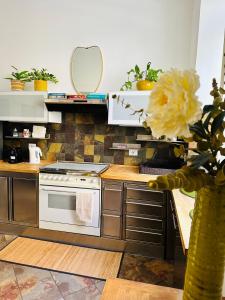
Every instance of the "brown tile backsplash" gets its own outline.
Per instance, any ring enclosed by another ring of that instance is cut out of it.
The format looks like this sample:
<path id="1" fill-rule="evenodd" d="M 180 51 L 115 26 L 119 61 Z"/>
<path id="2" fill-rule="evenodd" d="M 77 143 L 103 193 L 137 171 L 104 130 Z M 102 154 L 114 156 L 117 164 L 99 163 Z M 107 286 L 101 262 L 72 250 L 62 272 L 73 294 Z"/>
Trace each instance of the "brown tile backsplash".
<path id="1" fill-rule="evenodd" d="M 105 114 L 83 113 L 63 113 L 63 119 L 62 124 L 47 124 L 47 133 L 50 133 L 50 140 L 38 140 L 37 145 L 43 150 L 43 159 L 74 160 L 80 162 L 101 162 L 122 164 L 137 165 L 144 161 L 152 156 L 154 152 L 148 143 L 143 142 L 142 146 L 143 148 L 139 151 L 137 157 L 130 157 L 128 151 L 118 150 L 113 150 L 109 149 L 112 145 L 113 142 L 126 143 L 137 143 L 136 138 L 137 134 L 147 134 L 146 129 L 140 128 L 113 126 L 107 125 L 107 118 Z M 32 132 L 32 124 L 12 123 L 8 122 L 4 124 L 4 135 L 12 135 L 12 132 L 15 127 L 21 132 L 24 128 L 29 128 Z M 4 145 L 15 145 L 27 148 L 29 141 L 20 140 L 22 141 L 5 139 L 4 141 Z"/>

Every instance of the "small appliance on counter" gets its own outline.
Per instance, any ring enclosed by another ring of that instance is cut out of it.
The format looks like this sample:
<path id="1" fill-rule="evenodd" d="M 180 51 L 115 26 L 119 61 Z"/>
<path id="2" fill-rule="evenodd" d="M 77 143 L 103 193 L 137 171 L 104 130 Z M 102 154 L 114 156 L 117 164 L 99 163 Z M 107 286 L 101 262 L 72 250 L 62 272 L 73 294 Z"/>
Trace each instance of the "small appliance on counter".
<path id="1" fill-rule="evenodd" d="M 152 158 L 141 164 L 140 164 L 139 168 L 139 172 L 143 174 L 161 175 L 170 173 L 174 172 L 181 167 L 186 164 L 185 158 L 180 158 L 175 156 L 174 152 L 174 148 L 179 146 L 182 144 L 184 145 L 186 154 L 187 154 L 188 148 L 187 150 L 188 144 L 182 141 L 171 142 L 163 141 L 159 141 L 161 140 L 157 141 L 152 141 L 151 143 L 151 147 L 155 150 Z"/>
<path id="2" fill-rule="evenodd" d="M 22 162 L 23 160 L 23 150 L 19 147 L 6 147 L 8 148 L 4 149 L 4 153 L 3 156 L 4 160 L 12 164 Z"/>
<path id="3" fill-rule="evenodd" d="M 42 155 L 41 149 L 40 148 L 35 145 L 37 144 L 29 144 L 29 162 L 33 164 L 39 164 L 40 162 L 40 158 Z"/>

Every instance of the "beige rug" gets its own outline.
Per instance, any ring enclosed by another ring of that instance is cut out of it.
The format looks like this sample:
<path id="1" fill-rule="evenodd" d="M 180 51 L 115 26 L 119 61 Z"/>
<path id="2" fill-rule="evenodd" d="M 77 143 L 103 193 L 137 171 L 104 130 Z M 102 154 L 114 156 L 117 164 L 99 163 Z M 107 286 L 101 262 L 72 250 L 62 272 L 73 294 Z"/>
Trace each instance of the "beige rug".
<path id="1" fill-rule="evenodd" d="M 4 248 L 16 238 L 18 236 L 12 235 L 10 235 L 0 234 L 0 250 L 2 250 Z"/>
<path id="2" fill-rule="evenodd" d="M 118 273 L 122 256 L 122 253 L 94 249 L 56 243 L 44 241 L 18 237 L 1 251 L 0 252 L 0 260 L 31 266 L 52 270 L 64 272 L 101 279 L 116 278 Z"/>

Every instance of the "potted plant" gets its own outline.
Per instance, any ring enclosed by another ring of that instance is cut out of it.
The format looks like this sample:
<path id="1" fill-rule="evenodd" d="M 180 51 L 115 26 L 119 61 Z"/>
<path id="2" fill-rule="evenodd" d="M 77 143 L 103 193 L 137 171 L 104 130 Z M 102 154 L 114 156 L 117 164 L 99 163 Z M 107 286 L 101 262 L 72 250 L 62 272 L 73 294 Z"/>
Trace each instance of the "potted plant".
<path id="1" fill-rule="evenodd" d="M 136 83 L 136 86 L 138 90 L 151 90 L 154 86 L 155 83 L 158 79 L 158 75 L 163 71 L 160 69 L 155 69 L 151 68 L 151 62 L 148 62 L 144 71 L 143 72 L 137 64 L 136 66 L 127 72 L 128 78 L 126 82 L 122 85 L 121 90 L 123 91 L 132 89 L 133 83 L 137 82 Z M 134 76 L 131 79 L 130 76 Z"/>
<path id="2" fill-rule="evenodd" d="M 31 81 L 31 77 L 30 76 L 29 71 L 23 70 L 24 71 L 20 71 L 14 66 L 11 67 L 16 71 L 11 72 L 11 77 L 4 78 L 11 80 L 11 90 L 15 91 L 19 91 L 24 90 L 25 84 L 25 82 L 29 82 Z"/>
<path id="3" fill-rule="evenodd" d="M 210 94 L 213 98 L 213 102 L 201 108 L 201 104 L 197 96 L 197 91 L 199 87 L 199 78 L 194 71 L 181 71 L 174 69 L 161 75 L 150 97 L 150 105 L 147 111 L 146 125 L 150 127 L 154 136 L 159 137 L 163 134 L 170 138 L 179 136 L 190 142 L 194 141 L 197 145 L 191 150 L 195 153 L 188 158 L 188 165 L 181 168 L 174 173 L 157 177 L 157 179 L 149 181 L 148 186 L 153 189 L 159 190 L 178 189 L 183 188 L 187 192 L 196 191 L 196 197 L 188 252 L 188 256 L 183 299 L 202 300 L 208 299 L 213 300 L 221 299 L 225 264 L 225 156 L 225 101 L 224 97 L 225 93 L 224 89 L 218 88 L 216 80 L 213 79 L 213 89 Z M 182 152 L 181 148 L 177 150 Z"/>
<path id="4" fill-rule="evenodd" d="M 47 71 L 48 70 L 43 68 L 39 70 L 35 68 L 32 68 L 32 72 L 30 72 L 30 76 L 33 81 L 34 79 L 34 90 L 37 91 L 47 91 L 48 89 L 48 87 L 47 82 L 49 81 L 55 83 L 59 82 L 58 81 L 56 77 L 54 75 L 47 72 Z"/>

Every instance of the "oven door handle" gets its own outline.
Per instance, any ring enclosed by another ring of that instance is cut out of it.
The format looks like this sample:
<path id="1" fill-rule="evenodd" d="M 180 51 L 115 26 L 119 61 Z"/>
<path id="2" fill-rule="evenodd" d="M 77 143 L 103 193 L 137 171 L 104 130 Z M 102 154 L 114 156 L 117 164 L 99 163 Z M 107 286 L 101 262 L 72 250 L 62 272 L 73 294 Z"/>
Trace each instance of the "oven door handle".
<path id="1" fill-rule="evenodd" d="M 75 190 L 74 192 L 65 191 L 61 191 L 52 189 L 40 188 L 41 191 L 51 192 L 64 194 L 75 195 L 76 194 Z"/>

